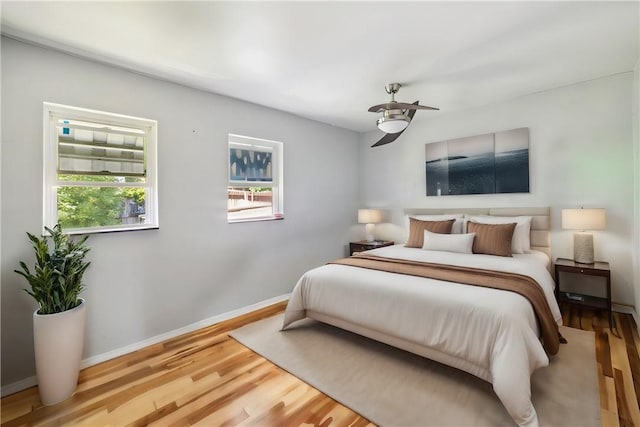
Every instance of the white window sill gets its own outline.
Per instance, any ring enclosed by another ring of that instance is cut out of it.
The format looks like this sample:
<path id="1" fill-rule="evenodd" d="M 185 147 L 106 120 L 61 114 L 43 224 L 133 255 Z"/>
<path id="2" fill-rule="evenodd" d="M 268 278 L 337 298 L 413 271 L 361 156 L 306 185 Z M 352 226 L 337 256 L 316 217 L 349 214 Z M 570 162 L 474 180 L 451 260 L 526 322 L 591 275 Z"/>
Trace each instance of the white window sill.
<path id="1" fill-rule="evenodd" d="M 285 216 L 271 216 L 269 217 L 257 217 L 253 218 L 233 219 L 228 219 L 228 223 L 230 224 L 235 223 L 256 222 L 261 221 L 272 221 L 283 220 Z"/>
<path id="2" fill-rule="evenodd" d="M 63 232 L 70 235 L 80 235 L 89 234 L 106 233 L 117 232 L 142 230 L 159 229 L 159 225 L 147 224 L 142 225 L 134 226 L 129 225 L 123 226 L 97 227 L 91 228 L 69 229 L 64 229 Z"/>

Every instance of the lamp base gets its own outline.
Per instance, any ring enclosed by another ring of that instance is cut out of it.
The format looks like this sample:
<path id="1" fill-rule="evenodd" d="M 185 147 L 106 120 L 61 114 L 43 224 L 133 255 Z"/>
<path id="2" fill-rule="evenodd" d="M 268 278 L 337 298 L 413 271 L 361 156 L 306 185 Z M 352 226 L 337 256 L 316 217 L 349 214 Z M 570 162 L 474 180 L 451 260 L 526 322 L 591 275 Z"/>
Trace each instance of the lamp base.
<path id="1" fill-rule="evenodd" d="M 366 241 L 368 242 L 372 242 L 375 240 L 374 237 L 374 227 L 375 227 L 373 223 L 368 223 L 370 224 L 366 224 L 365 229 L 366 237 Z"/>
<path id="2" fill-rule="evenodd" d="M 593 235 L 590 233 L 579 232 L 574 234 L 574 261 L 578 263 L 589 264 L 593 264 L 594 262 Z"/>

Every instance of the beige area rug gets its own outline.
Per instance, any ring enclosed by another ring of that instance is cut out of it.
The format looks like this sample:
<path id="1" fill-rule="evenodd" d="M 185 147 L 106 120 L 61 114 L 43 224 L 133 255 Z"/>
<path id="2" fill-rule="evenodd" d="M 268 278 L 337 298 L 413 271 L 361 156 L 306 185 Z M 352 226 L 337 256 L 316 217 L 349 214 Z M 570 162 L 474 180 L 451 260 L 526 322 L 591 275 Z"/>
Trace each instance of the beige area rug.
<path id="1" fill-rule="evenodd" d="M 232 332 L 231 336 L 267 359 L 375 423 L 382 426 L 511 426 L 515 424 L 495 395 L 490 384 L 469 374 L 337 328 L 308 319 L 299 322 L 291 329 L 281 332 L 282 314 L 246 326 Z M 600 408 L 595 351 L 594 333 L 564 327 L 560 330 L 569 343 L 561 345 L 558 355 L 554 356 L 549 367 L 540 369 L 533 374 L 532 382 L 533 402 L 536 408 L 541 426 L 578 427 L 600 426 Z"/>

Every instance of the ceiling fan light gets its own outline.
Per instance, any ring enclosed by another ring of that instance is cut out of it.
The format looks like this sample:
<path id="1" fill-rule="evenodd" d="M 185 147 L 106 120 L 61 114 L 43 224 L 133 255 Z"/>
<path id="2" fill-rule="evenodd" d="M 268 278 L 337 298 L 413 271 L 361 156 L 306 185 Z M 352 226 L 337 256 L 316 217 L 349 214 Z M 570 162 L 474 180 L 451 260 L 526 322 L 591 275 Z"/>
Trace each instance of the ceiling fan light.
<path id="1" fill-rule="evenodd" d="M 400 132 L 404 130 L 409 124 L 411 120 L 410 118 L 403 114 L 386 114 L 377 120 L 377 125 L 380 130 L 386 133 L 390 133 L 391 134 Z"/>

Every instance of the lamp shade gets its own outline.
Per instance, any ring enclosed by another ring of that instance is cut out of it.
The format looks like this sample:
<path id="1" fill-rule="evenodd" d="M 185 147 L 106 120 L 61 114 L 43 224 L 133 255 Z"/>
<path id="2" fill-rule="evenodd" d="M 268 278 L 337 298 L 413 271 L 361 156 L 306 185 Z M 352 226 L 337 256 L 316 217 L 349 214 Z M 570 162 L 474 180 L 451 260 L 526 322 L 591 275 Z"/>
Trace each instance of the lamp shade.
<path id="1" fill-rule="evenodd" d="M 379 210 L 373 209 L 358 209 L 358 223 L 367 224 L 373 224 L 382 222 L 383 213 Z"/>
<path id="2" fill-rule="evenodd" d="M 605 229 L 606 223 L 606 218 L 605 209 L 598 208 L 596 209 L 562 209 L 562 229 L 579 230 L 600 230 Z"/>
<path id="3" fill-rule="evenodd" d="M 380 130 L 386 133 L 397 133 L 403 131 L 407 127 L 411 120 L 409 117 L 403 114 L 385 114 L 384 116 L 377 120 L 377 125 Z"/>

